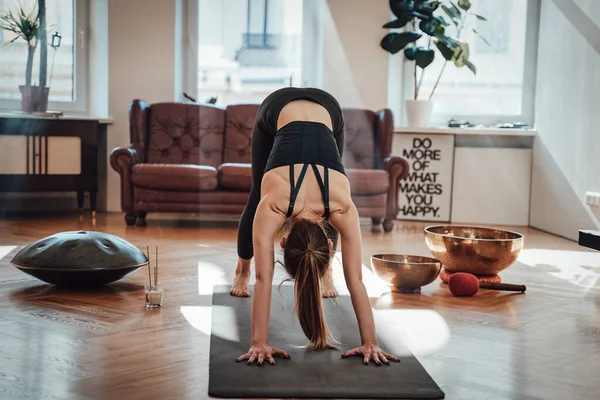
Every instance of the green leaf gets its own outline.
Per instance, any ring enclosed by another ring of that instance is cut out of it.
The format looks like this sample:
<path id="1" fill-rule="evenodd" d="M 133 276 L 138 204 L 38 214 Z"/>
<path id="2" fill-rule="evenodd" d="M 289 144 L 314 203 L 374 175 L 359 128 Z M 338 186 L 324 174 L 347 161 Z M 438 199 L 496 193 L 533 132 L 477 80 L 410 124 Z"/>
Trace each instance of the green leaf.
<path id="1" fill-rule="evenodd" d="M 444 19 L 443 17 L 439 16 L 433 16 L 432 19 L 433 20 L 437 22 L 439 24 L 445 26 L 449 25 L 448 24 Z"/>
<path id="2" fill-rule="evenodd" d="M 388 28 L 392 29 L 397 28 L 401 28 L 405 26 L 412 18 L 409 16 L 405 16 L 389 22 L 384 25 L 383 24 L 383 28 Z"/>
<path id="3" fill-rule="evenodd" d="M 25 41 L 29 44 L 36 38 L 39 28 L 39 20 L 36 3 L 32 5 L 31 9 L 27 10 L 23 6 L 19 1 L 16 12 L 15 14 L 6 7 L 2 7 L 0 10 L 0 29 L 7 30 L 16 34 L 17 38 L 11 40 L 9 44 L 13 42 L 17 39 L 21 39 Z"/>
<path id="4" fill-rule="evenodd" d="M 466 61 L 465 64 L 473 73 L 475 76 L 477 71 L 475 65 L 470 62 L 471 61 Z"/>
<path id="5" fill-rule="evenodd" d="M 447 45 L 440 41 L 436 41 L 435 44 L 438 49 L 442 55 L 446 60 L 451 61 L 454 55 L 454 51 L 449 47 Z"/>
<path id="6" fill-rule="evenodd" d="M 484 36 L 480 34 L 477 30 L 473 29 L 472 29 L 474 33 L 480 37 L 490 48 L 491 46 L 490 44 Z"/>
<path id="7" fill-rule="evenodd" d="M 462 17 L 462 13 L 458 6 L 457 6 L 455 2 L 451 1 L 450 2 L 455 12 L 457 13 L 459 19 L 460 18 Z"/>
<path id="8" fill-rule="evenodd" d="M 472 6 L 469 0 L 458 0 L 458 6 L 462 9 L 466 11 L 468 11 L 471 7 Z"/>
<path id="9" fill-rule="evenodd" d="M 434 35 L 436 31 L 436 30 L 439 25 L 435 23 L 436 22 L 432 20 L 426 21 L 428 20 L 422 20 L 419 24 L 419 29 L 420 29 L 425 33 L 429 35 Z"/>
<path id="10" fill-rule="evenodd" d="M 408 13 L 408 14 L 415 18 L 423 19 L 427 20 L 431 18 L 431 16 L 415 11 L 412 11 Z"/>
<path id="11" fill-rule="evenodd" d="M 415 60 L 417 65 L 421 68 L 423 69 L 430 65 L 433 61 L 435 56 L 435 53 L 433 49 L 426 49 L 421 47 L 416 50 Z"/>
<path id="12" fill-rule="evenodd" d="M 405 57 L 410 61 L 414 61 L 415 60 L 417 48 L 415 47 L 407 47 L 409 48 L 405 48 L 404 53 Z"/>
<path id="13" fill-rule="evenodd" d="M 448 8 L 446 5 L 442 4 L 441 7 L 444 12 L 452 19 L 456 18 L 456 14 L 453 9 Z"/>
<path id="14" fill-rule="evenodd" d="M 487 21 L 488 20 L 484 17 L 480 15 L 476 14 L 474 14 L 478 19 L 483 21 Z"/>
<path id="15" fill-rule="evenodd" d="M 469 55 L 469 47 L 468 43 L 457 41 L 458 47 L 454 49 L 454 56 L 452 59 L 456 67 L 461 67 L 465 66 L 468 61 Z"/>
<path id="16" fill-rule="evenodd" d="M 389 33 L 381 40 L 380 44 L 383 49 L 393 54 L 397 53 L 410 43 L 417 41 L 418 39 L 422 37 L 422 34 L 416 32 L 408 31 L 410 32 L 394 33 Z"/>
<path id="17" fill-rule="evenodd" d="M 444 34 L 438 34 L 440 35 L 436 35 L 436 38 L 447 46 L 447 47 L 452 48 L 457 47 L 455 40 Z"/>
<path id="18" fill-rule="evenodd" d="M 6 43 L 2 45 L 0 45 L 0 49 L 2 49 L 9 46 L 15 42 L 15 41 L 19 39 L 19 36 L 16 37 Z"/>
<path id="19" fill-rule="evenodd" d="M 397 18 L 401 18 L 409 11 L 414 11 L 414 0 L 390 0 L 389 5 L 392 12 Z"/>
<path id="20" fill-rule="evenodd" d="M 440 1 L 427 0 L 422 2 L 417 2 L 415 5 L 415 11 L 431 16 L 436 10 L 439 6 L 440 5 Z"/>
<path id="21" fill-rule="evenodd" d="M 443 5 L 441 6 L 443 10 L 450 18 L 456 27 L 457 25 L 458 27 L 458 23 L 456 19 L 458 18 L 458 17 L 454 11 L 454 10 L 449 8 L 445 5 Z"/>
<path id="22" fill-rule="evenodd" d="M 440 22 L 443 26 L 449 26 L 449 23 L 442 17 L 444 16 L 437 16 L 433 18 Z"/>

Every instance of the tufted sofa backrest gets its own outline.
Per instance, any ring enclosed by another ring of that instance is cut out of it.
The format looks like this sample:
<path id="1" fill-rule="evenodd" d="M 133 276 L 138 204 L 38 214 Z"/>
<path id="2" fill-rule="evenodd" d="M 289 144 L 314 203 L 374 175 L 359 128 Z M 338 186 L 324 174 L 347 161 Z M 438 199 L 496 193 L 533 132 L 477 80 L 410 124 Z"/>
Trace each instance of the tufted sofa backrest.
<path id="1" fill-rule="evenodd" d="M 383 109 L 376 112 L 367 109 L 355 108 L 343 108 L 343 113 L 345 122 L 343 163 L 346 168 L 363 169 L 380 169 L 384 168 L 384 160 L 391 155 L 391 151 L 393 135 L 393 116 L 390 109 Z"/>
<path id="2" fill-rule="evenodd" d="M 131 105 L 130 124 L 130 133 L 133 146 L 148 163 L 209 165 L 215 167 L 223 163 L 251 163 L 251 135 L 259 104 L 240 104 L 230 105 L 225 108 L 209 104 L 203 105 L 179 103 L 155 103 L 151 105 L 140 100 L 134 100 Z M 369 169 L 379 169 L 383 167 L 383 160 L 390 155 L 393 132 L 393 118 L 390 109 L 381 110 L 376 113 L 370 110 L 355 108 L 343 108 L 345 123 L 343 163 L 346 168 Z"/>
<path id="3" fill-rule="evenodd" d="M 208 165 L 216 167 L 222 163 L 223 155 L 223 141 L 225 118 L 225 111 L 221 108 L 215 106 L 178 103 L 156 103 L 151 105 L 149 113 L 146 162 L 150 163 L 173 164 L 185 164 Z"/>
<path id="4" fill-rule="evenodd" d="M 374 111 L 360 109 L 344 108 L 343 113 L 345 122 L 343 163 L 346 168 L 367 169 L 371 169 L 375 168 L 376 149 L 375 142 L 376 117 Z"/>
<path id="5" fill-rule="evenodd" d="M 251 163 L 251 140 L 254 123 L 259 106 L 258 104 L 238 104 L 234 105 L 230 105 L 226 107 L 226 113 L 224 147 L 224 163 Z"/>

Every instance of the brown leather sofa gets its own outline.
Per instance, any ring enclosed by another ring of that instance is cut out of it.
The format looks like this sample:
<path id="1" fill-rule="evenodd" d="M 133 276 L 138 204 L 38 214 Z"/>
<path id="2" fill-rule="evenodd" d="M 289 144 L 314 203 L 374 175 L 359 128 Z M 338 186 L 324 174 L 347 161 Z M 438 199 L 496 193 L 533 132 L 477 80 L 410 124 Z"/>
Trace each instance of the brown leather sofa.
<path id="1" fill-rule="evenodd" d="M 223 107 L 208 104 L 162 103 L 149 104 L 135 99 L 130 105 L 130 146 L 112 150 L 110 161 L 112 168 L 119 173 L 121 185 L 121 205 L 127 225 L 132 225 L 145 218 L 148 212 L 178 212 L 240 215 L 246 203 L 251 185 L 251 134 L 258 104 L 240 104 Z M 398 208 L 398 182 L 408 176 L 409 165 L 405 158 L 391 155 L 393 128 L 392 113 L 387 109 L 376 112 L 368 110 L 347 108 L 343 110 L 345 119 L 345 141 L 343 161 L 351 186 L 352 196 L 361 217 L 371 217 L 374 225 L 382 224 L 386 232 L 391 231 Z"/>

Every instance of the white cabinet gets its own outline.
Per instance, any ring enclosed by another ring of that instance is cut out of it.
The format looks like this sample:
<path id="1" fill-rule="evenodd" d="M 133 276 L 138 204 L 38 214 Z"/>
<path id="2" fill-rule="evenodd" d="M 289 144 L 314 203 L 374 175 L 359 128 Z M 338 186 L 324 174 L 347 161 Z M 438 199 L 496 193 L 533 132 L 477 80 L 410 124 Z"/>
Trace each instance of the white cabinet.
<path id="1" fill-rule="evenodd" d="M 81 175 L 81 141 L 80 137 L 56 136 L 8 135 L 0 135 L 0 175 Z"/>
<path id="2" fill-rule="evenodd" d="M 0 114 L 0 193 L 43 192 L 77 192 L 77 202 L 80 209 L 84 206 L 85 193 L 89 193 L 90 210 L 95 211 L 99 180 L 105 181 L 106 139 L 106 122 L 91 118 L 83 117 L 54 116 L 4 115 Z"/>
<path id="3" fill-rule="evenodd" d="M 52 175 L 77 175 L 81 174 L 81 139 L 78 137 L 66 137 L 55 136 L 47 138 L 48 142 L 48 155 L 47 174 Z"/>
<path id="4" fill-rule="evenodd" d="M 393 154 L 405 156 L 409 161 L 411 169 L 409 178 L 402 182 L 399 192 L 399 220 L 420 220 L 435 223 L 449 222 L 455 224 L 510 226 L 528 226 L 530 214 L 532 155 L 534 131 L 513 130 L 435 129 L 411 129 L 407 128 L 398 130 L 393 142 Z M 411 202 L 420 205 L 414 191 L 429 184 L 435 178 L 434 184 L 440 184 L 440 193 L 423 197 L 423 204 L 439 207 L 440 213 L 431 212 L 412 215 L 405 210 L 413 211 Z M 423 168 L 421 153 L 417 153 L 422 147 L 434 151 L 435 159 L 428 160 L 427 168 Z"/>
<path id="5" fill-rule="evenodd" d="M 27 136 L 0 135 L 0 175 L 16 175 L 27 174 L 28 166 L 27 150 L 28 140 Z"/>
<path id="6" fill-rule="evenodd" d="M 529 220 L 531 181 L 532 148 L 493 148 L 455 147 L 452 196 L 452 207 L 451 218 L 453 223 L 528 226 Z"/>

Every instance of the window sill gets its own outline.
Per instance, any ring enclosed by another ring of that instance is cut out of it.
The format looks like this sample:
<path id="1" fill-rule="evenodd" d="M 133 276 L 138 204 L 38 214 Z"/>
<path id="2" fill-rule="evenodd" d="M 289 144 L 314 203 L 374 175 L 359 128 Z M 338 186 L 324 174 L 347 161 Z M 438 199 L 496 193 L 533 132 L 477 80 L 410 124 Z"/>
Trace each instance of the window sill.
<path id="1" fill-rule="evenodd" d="M 50 119 L 73 120 L 95 120 L 99 123 L 108 125 L 113 124 L 114 120 L 110 117 L 106 118 L 72 114 L 55 115 L 51 114 L 33 114 L 18 112 L 0 112 L 0 118 L 18 118 L 41 119 Z"/>
<path id="2" fill-rule="evenodd" d="M 394 128 L 394 133 L 429 134 L 467 135 L 498 136 L 528 136 L 530 137 L 538 135 L 536 129 L 521 129 L 499 128 L 461 128 L 439 127 L 418 128 L 400 127 Z"/>

